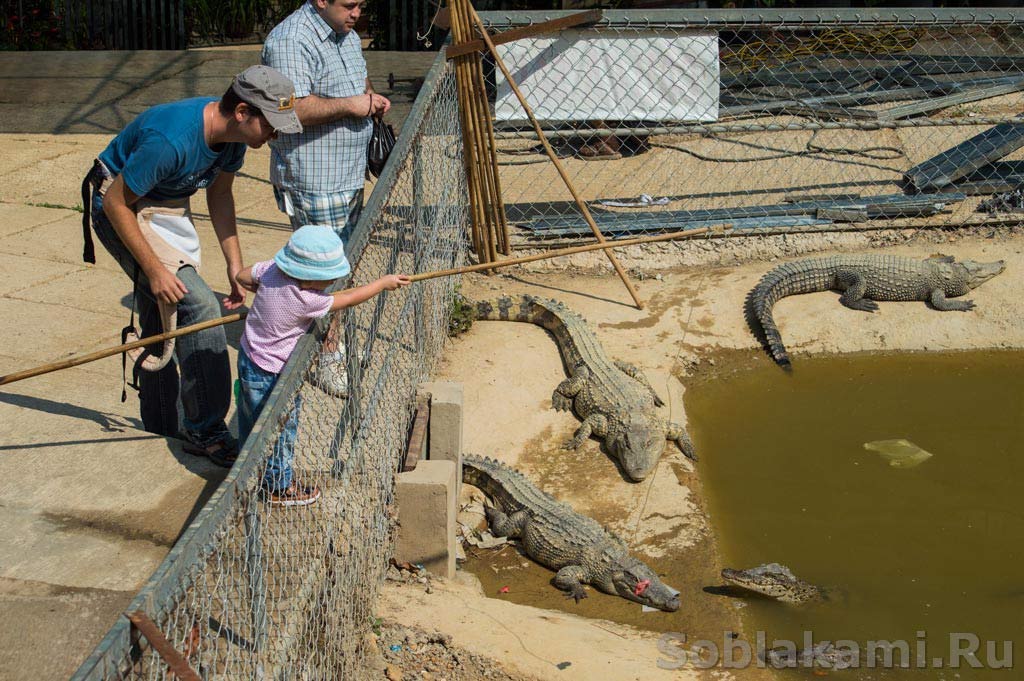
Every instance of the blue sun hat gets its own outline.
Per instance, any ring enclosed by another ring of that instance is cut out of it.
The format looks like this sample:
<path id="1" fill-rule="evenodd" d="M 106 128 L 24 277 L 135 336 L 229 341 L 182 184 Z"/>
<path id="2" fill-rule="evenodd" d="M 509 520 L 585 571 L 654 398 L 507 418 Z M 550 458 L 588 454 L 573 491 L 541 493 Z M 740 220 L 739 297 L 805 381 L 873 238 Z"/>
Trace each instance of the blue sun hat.
<path id="1" fill-rule="evenodd" d="M 352 269 L 345 255 L 343 243 L 331 227 L 319 225 L 305 225 L 294 232 L 288 242 L 274 257 L 274 262 L 284 273 L 296 279 L 308 281 L 323 281 L 336 279 L 348 275 Z"/>

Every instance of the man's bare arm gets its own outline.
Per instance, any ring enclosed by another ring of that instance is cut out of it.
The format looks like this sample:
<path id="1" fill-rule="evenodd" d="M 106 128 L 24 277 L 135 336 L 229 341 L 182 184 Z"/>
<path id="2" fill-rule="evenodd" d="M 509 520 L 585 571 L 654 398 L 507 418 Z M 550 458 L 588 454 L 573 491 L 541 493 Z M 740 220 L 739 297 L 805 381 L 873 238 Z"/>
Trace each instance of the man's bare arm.
<path id="1" fill-rule="evenodd" d="M 211 220 L 227 266 L 228 279 L 231 286 L 231 294 L 223 301 L 226 309 L 234 309 L 242 305 L 245 298 L 244 290 L 236 280 L 236 276 L 243 266 L 237 231 L 235 205 L 233 195 L 234 173 L 221 172 L 207 190 L 207 201 Z"/>
<path id="2" fill-rule="evenodd" d="M 295 110 L 303 126 L 315 126 L 333 122 L 345 118 L 365 118 L 371 115 L 385 112 L 390 106 L 390 102 L 382 96 L 370 92 L 365 94 L 341 98 L 329 98 L 316 95 L 310 95 L 295 100 Z"/>
<path id="3" fill-rule="evenodd" d="M 162 302 L 170 304 L 176 303 L 188 292 L 184 284 L 164 267 L 143 235 L 139 227 L 136 215 L 131 207 L 139 198 L 124 183 L 123 177 L 118 175 L 105 193 L 103 201 L 103 210 L 122 242 L 132 255 L 149 282 L 153 295 Z"/>

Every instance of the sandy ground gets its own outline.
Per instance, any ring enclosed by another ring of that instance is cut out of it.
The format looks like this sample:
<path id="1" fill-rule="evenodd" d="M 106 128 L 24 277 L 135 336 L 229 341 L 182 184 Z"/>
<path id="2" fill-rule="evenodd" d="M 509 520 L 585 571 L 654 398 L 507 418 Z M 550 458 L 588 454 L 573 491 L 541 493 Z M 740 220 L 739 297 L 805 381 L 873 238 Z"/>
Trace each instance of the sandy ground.
<path id="1" fill-rule="evenodd" d="M 678 631 L 721 638 L 723 632 L 740 628 L 735 610 L 701 589 L 719 583 L 716 546 L 703 505 L 699 469 L 669 446 L 658 468 L 644 483 L 629 484 L 593 438 L 576 452 L 562 452 L 558 447 L 579 426 L 575 416 L 551 410 L 551 391 L 566 376 L 556 346 L 547 332 L 533 325 L 503 322 L 480 322 L 452 342 L 434 379 L 462 382 L 465 393 L 465 451 L 496 457 L 520 468 L 543 489 L 604 523 L 624 537 L 640 557 L 678 578 L 684 604 L 678 614 L 653 614 L 668 621 L 645 620 L 620 608 L 618 599 L 597 595 L 573 608 L 554 589 L 534 599 L 533 607 L 486 596 L 471 575 L 436 585 L 431 594 L 404 586 L 387 586 L 381 613 L 406 623 L 434 626 L 471 651 L 488 652 L 512 670 L 542 677 L 552 677 L 551 660 L 571 663 L 557 672 L 558 678 L 588 678 L 596 665 L 608 671 L 601 678 L 660 678 L 658 631 Z M 490 277 L 475 275 L 465 278 L 462 293 L 474 299 L 525 292 L 560 299 L 587 318 L 611 357 L 630 361 L 644 369 L 667 403 L 664 414 L 685 423 L 682 399 L 688 377 L 696 372 L 719 371 L 736 362 L 770 362 L 746 325 L 743 298 L 765 272 L 799 252 L 872 251 L 919 257 L 939 253 L 985 261 L 1005 259 L 1007 271 L 971 293 L 978 308 L 968 313 L 939 313 L 920 303 L 883 303 L 876 314 L 857 313 L 838 304 L 838 294 L 828 292 L 788 298 L 776 305 L 775 316 L 798 371 L 801 357 L 809 353 L 883 352 L 1024 347 L 1024 302 L 1018 293 L 1024 280 L 1024 237 L 1012 229 L 991 229 L 975 234 L 929 231 L 724 240 L 703 250 L 702 265 L 663 270 L 633 269 L 646 277 L 635 284 L 647 307 L 638 311 L 616 277 L 577 271 L 516 271 Z M 736 672 L 738 678 L 763 678 L 764 672 L 754 669 Z M 607 619 L 638 624 L 641 628 L 611 623 Z M 631 662 L 624 667 L 614 666 L 627 657 Z"/>

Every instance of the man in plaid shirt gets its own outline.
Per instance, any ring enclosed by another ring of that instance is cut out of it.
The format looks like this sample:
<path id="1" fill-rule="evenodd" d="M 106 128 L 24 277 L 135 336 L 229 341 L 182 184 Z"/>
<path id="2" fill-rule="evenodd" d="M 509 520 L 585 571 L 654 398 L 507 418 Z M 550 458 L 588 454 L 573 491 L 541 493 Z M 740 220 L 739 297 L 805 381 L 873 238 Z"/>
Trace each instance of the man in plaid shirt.
<path id="1" fill-rule="evenodd" d="M 362 3 L 357 0 L 308 0 L 272 30 L 263 46 L 262 63 L 283 72 L 295 85 L 295 110 L 303 126 L 303 133 L 283 136 L 270 144 L 272 153 L 270 175 L 279 209 L 288 215 L 293 230 L 307 224 L 331 225 L 347 245 L 362 208 L 367 146 L 372 134 L 372 116 L 382 116 L 392 106 L 388 99 L 374 92 L 368 77 L 359 36 L 353 29 L 361 14 Z M 329 338 L 314 375 L 315 384 L 340 397 L 347 394 L 344 351 L 334 338 Z M 338 336 L 335 324 L 331 336 Z"/>

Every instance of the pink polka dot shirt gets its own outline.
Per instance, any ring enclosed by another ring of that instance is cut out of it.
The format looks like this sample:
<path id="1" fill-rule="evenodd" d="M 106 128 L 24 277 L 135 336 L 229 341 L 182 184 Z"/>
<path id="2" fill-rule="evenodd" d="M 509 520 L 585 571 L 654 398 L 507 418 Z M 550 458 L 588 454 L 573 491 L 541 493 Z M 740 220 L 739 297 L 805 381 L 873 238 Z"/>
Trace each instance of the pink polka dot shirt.
<path id="1" fill-rule="evenodd" d="M 252 276 L 259 286 L 247 316 L 241 346 L 252 361 L 266 371 L 277 374 L 281 371 L 302 335 L 307 331 L 314 320 L 328 314 L 334 297 L 319 290 L 305 290 L 299 287 L 298 282 L 280 271 L 273 261 L 258 262 L 251 267 Z"/>

